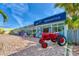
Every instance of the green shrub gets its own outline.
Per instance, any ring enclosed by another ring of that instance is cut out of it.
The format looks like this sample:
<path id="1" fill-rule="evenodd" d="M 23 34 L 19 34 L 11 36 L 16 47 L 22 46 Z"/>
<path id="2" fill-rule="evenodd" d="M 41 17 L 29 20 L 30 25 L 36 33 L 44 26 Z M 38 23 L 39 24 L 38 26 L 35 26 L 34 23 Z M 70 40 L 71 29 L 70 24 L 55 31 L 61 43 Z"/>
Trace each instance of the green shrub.
<path id="1" fill-rule="evenodd" d="M 5 30 L 1 28 L 0 29 L 0 34 L 4 34 L 5 32 Z"/>

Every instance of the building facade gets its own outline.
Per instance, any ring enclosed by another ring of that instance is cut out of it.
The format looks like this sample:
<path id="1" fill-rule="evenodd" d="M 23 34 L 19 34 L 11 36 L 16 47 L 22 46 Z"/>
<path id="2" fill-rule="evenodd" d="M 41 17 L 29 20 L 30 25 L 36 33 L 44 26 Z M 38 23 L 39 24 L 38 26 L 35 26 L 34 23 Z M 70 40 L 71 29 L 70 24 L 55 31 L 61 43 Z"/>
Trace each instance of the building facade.
<path id="1" fill-rule="evenodd" d="M 67 25 L 66 27 L 65 23 L 66 17 L 66 12 L 62 12 L 64 13 L 59 14 L 49 17 L 47 17 L 47 18 L 36 21 L 34 23 L 36 30 L 36 37 L 41 37 L 41 33 L 44 32 L 49 32 L 54 33 L 59 32 L 61 34 L 66 36 Z"/>
<path id="2" fill-rule="evenodd" d="M 15 29 L 14 32 L 18 32 L 17 33 L 22 30 L 23 30 L 27 33 L 31 35 L 29 36 L 34 36 L 40 38 L 43 31 L 44 32 L 49 32 L 54 33 L 58 32 L 63 35 L 67 36 L 67 26 L 65 24 L 66 16 L 66 12 L 65 12 L 52 16 L 39 20 L 35 21 L 34 24 L 27 26 L 22 27 L 18 29 Z"/>

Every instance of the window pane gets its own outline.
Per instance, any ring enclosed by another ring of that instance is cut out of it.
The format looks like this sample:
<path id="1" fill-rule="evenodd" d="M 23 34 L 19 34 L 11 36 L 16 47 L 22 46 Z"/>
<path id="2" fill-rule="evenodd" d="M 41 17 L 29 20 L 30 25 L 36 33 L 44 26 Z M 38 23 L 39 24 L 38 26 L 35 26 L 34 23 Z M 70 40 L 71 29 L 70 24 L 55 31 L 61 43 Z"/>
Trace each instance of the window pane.
<path id="1" fill-rule="evenodd" d="M 52 32 L 57 32 L 57 26 L 53 27 L 52 28 Z"/>
<path id="2" fill-rule="evenodd" d="M 60 32 L 60 34 L 64 34 L 64 26 L 59 26 L 58 28 L 58 32 Z"/>
<path id="3" fill-rule="evenodd" d="M 58 26 L 58 31 L 63 31 L 64 30 L 64 26 Z"/>

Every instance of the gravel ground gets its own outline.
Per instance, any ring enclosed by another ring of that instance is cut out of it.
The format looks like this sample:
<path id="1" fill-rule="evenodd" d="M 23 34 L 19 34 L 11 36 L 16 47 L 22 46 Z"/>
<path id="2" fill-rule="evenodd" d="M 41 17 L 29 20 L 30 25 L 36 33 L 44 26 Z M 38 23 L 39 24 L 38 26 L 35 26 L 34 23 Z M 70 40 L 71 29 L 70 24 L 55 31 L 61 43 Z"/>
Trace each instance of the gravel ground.
<path id="1" fill-rule="evenodd" d="M 45 49 L 41 48 L 40 45 L 39 43 L 38 45 L 38 41 L 39 39 L 32 38 L 28 38 L 28 40 L 34 41 L 36 43 L 32 45 L 33 44 L 29 44 L 28 47 L 25 48 L 25 49 L 13 54 L 9 55 L 10 56 L 64 56 L 65 50 L 64 52 L 64 47 L 61 47 L 57 45 L 49 44 L 49 47 Z"/>

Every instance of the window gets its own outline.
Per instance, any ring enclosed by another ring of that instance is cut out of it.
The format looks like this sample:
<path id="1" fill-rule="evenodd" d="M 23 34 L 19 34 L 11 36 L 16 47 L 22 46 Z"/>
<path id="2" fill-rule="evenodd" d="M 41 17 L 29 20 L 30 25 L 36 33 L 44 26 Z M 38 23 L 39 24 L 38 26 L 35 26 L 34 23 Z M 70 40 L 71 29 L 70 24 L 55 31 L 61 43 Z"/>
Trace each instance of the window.
<path id="1" fill-rule="evenodd" d="M 60 34 L 64 34 L 64 24 L 62 23 L 60 24 L 58 24 L 58 31 Z"/>
<path id="2" fill-rule="evenodd" d="M 49 28 L 45 28 L 44 27 L 43 32 L 47 32 L 45 33 L 49 32 Z"/>
<path id="3" fill-rule="evenodd" d="M 53 24 L 52 27 L 52 32 L 60 32 L 62 35 L 64 32 L 64 23 L 59 23 L 61 24 Z"/>
<path id="4" fill-rule="evenodd" d="M 58 26 L 58 32 L 63 31 L 64 31 L 64 26 Z"/>
<path id="5" fill-rule="evenodd" d="M 52 27 L 52 32 L 57 32 L 57 24 L 53 24 Z"/>

